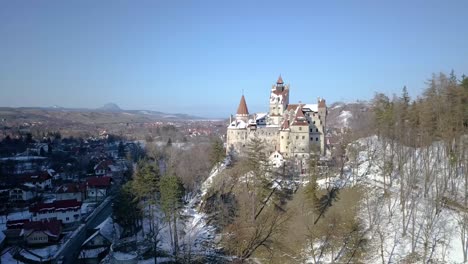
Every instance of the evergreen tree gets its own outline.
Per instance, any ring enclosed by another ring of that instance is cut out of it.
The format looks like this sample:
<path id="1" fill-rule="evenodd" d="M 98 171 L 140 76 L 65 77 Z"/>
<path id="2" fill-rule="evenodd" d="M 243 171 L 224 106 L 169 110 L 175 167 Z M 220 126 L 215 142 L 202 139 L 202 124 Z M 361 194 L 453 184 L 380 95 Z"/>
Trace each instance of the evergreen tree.
<path id="1" fill-rule="evenodd" d="M 173 252 L 176 257 L 178 254 L 179 248 L 178 241 L 177 220 L 179 217 L 179 212 L 183 204 L 182 199 L 184 192 L 183 185 L 179 178 L 173 175 L 168 175 L 161 178 L 160 192 L 161 196 L 160 202 L 162 211 L 164 212 L 165 218 L 170 227 L 171 235 L 173 246 Z"/>
<path id="2" fill-rule="evenodd" d="M 138 204 L 138 202 L 134 193 L 133 195 L 131 181 L 121 187 L 115 198 L 112 206 L 113 212 L 113 217 L 114 221 L 120 225 L 123 229 L 124 236 L 127 235 L 134 235 L 139 228 L 142 216 L 142 211 Z"/>
<path id="3" fill-rule="evenodd" d="M 213 166 L 224 160 L 226 154 L 223 144 L 223 142 L 218 138 L 214 139 L 213 139 L 211 143 L 211 148 L 210 157 L 211 165 Z"/>
<path id="4" fill-rule="evenodd" d="M 138 167 L 134 175 L 134 178 L 132 182 L 132 190 L 137 199 L 143 203 L 145 203 L 148 208 L 148 217 L 150 225 L 150 232 L 155 232 L 155 222 L 159 221 L 155 218 L 154 211 L 154 207 L 157 203 L 159 190 L 160 172 L 156 162 L 151 162 L 147 160 L 139 161 Z"/>

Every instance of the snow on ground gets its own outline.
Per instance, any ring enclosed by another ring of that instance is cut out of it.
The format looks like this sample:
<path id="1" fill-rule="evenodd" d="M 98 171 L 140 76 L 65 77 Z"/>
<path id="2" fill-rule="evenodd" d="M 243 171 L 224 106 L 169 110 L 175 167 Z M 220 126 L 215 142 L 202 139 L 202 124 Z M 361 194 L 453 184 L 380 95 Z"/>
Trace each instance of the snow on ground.
<path id="1" fill-rule="evenodd" d="M 3 251 L 2 250 L 2 254 L 0 258 L 1 259 L 0 263 L 13 264 L 24 264 L 24 262 L 19 261 L 13 258 L 13 256 L 11 252 L 11 248 L 8 248 Z"/>
<path id="2" fill-rule="evenodd" d="M 81 208 L 81 213 L 82 215 L 86 215 L 90 213 L 96 208 L 96 204 L 98 203 L 94 202 L 83 202 Z"/>
<path id="3" fill-rule="evenodd" d="M 352 117 L 352 113 L 350 111 L 344 110 L 343 110 L 338 117 L 341 121 L 344 127 L 348 127 L 349 125 L 349 119 Z"/>
<path id="4" fill-rule="evenodd" d="M 20 251 L 20 254 L 26 258 L 31 260 L 38 261 L 46 261 L 53 257 L 56 252 L 58 251 L 59 247 L 58 245 L 51 245 L 45 247 L 32 249 L 24 250 L 24 249 Z"/>
<path id="5" fill-rule="evenodd" d="M 410 256 L 414 256 L 417 262 L 430 259 L 438 263 L 463 263 L 462 243 L 460 237 L 459 222 L 461 218 L 459 211 L 440 206 L 435 201 L 438 193 L 435 185 L 449 174 L 449 160 L 442 158 L 448 156 L 442 143 L 438 142 L 427 148 L 417 149 L 403 147 L 399 150 L 404 154 L 404 164 L 401 169 L 405 175 L 414 175 L 412 187 L 407 187 L 408 182 L 404 182 L 405 188 L 401 189 L 401 176 L 396 169 L 398 154 L 391 158 L 393 153 L 388 145 L 375 136 L 359 140 L 348 147 L 348 155 L 350 159 L 346 164 L 343 175 L 319 180 L 318 183 L 321 188 L 336 186 L 341 188 L 358 184 L 365 187 L 364 197 L 361 203 L 360 219 L 366 225 L 370 249 L 367 253 L 366 263 L 384 262 L 389 263 L 400 263 Z M 456 199 L 461 197 L 460 193 L 464 188 L 463 177 L 459 175 L 452 177 L 459 180 L 453 183 L 450 193 Z M 426 194 L 424 194 L 424 179 L 422 175 L 434 175 Z M 401 190 L 405 193 L 406 200 L 400 200 Z M 390 173 L 387 168 L 388 163 L 392 164 Z"/>
<path id="6" fill-rule="evenodd" d="M 132 260 L 137 258 L 138 256 L 136 252 L 125 253 L 123 252 L 113 252 L 113 257 L 117 260 Z"/>
<path id="7" fill-rule="evenodd" d="M 230 162 L 227 157 L 226 160 L 213 168 L 208 178 L 202 183 L 201 192 L 201 197 L 204 197 L 211 186 L 213 182 L 213 180 L 218 174 L 224 170 L 229 163 Z"/>

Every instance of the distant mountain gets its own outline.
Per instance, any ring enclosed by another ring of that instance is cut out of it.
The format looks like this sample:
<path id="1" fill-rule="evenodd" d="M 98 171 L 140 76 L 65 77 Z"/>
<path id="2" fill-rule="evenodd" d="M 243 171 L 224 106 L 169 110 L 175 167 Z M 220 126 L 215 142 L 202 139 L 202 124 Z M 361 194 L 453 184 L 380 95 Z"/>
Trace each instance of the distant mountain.
<path id="1" fill-rule="evenodd" d="M 116 104 L 114 103 L 108 103 L 103 106 L 97 109 L 99 110 L 113 112 L 119 112 L 123 110 Z"/>

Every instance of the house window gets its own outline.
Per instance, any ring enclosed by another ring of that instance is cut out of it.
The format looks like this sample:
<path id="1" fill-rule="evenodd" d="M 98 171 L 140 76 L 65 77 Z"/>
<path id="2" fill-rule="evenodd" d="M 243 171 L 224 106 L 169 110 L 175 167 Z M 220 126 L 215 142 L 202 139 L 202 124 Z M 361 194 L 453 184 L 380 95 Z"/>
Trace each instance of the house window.
<path id="1" fill-rule="evenodd" d="M 296 136 L 296 139 L 299 139 L 299 136 Z"/>
<path id="2" fill-rule="evenodd" d="M 319 132 L 318 128 L 316 128 L 316 132 Z"/>
<path id="3" fill-rule="evenodd" d="M 310 129 L 310 132 L 313 132 L 313 129 Z"/>
<path id="4" fill-rule="evenodd" d="M 302 127 L 299 127 L 299 130 L 302 130 Z"/>
<path id="5" fill-rule="evenodd" d="M 313 124 L 315 124 L 315 121 L 313 121 Z"/>
<path id="6" fill-rule="evenodd" d="M 305 139 L 305 136 L 302 136 L 302 139 Z"/>
<path id="7" fill-rule="evenodd" d="M 281 140 L 282 139 L 285 137 L 281 136 Z"/>
<path id="8" fill-rule="evenodd" d="M 316 140 L 317 141 L 320 139 L 317 137 Z"/>
<path id="9" fill-rule="evenodd" d="M 69 217 L 66 217 L 66 221 L 69 221 Z"/>

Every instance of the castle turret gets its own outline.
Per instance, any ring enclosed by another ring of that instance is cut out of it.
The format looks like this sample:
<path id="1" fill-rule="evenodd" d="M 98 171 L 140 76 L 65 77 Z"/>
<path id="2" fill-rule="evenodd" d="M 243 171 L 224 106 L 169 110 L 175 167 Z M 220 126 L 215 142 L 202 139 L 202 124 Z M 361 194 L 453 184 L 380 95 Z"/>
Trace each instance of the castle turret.
<path id="1" fill-rule="evenodd" d="M 326 138 L 325 140 L 326 132 L 326 123 L 328 111 L 327 110 L 325 99 L 318 98 L 318 113 L 320 121 L 320 126 L 321 131 L 320 140 L 320 146 L 322 155 L 325 155 L 326 145 Z"/>
<path id="2" fill-rule="evenodd" d="M 281 124 L 282 116 L 286 108 L 289 103 L 289 87 L 284 85 L 283 79 L 280 74 L 277 81 L 275 86 L 273 85 L 270 96 L 269 110 L 270 120 L 270 125 L 276 125 L 280 126 Z"/>
<path id="3" fill-rule="evenodd" d="M 240 121 L 241 120 L 245 122 L 248 122 L 249 116 L 249 114 L 246 102 L 244 95 L 242 95 L 237 111 L 236 116 L 236 120 Z"/>

